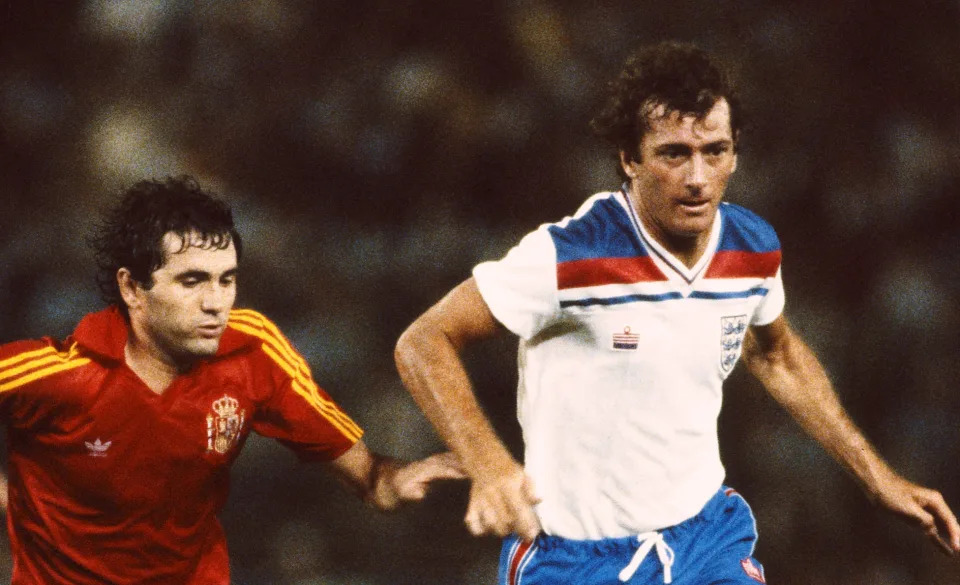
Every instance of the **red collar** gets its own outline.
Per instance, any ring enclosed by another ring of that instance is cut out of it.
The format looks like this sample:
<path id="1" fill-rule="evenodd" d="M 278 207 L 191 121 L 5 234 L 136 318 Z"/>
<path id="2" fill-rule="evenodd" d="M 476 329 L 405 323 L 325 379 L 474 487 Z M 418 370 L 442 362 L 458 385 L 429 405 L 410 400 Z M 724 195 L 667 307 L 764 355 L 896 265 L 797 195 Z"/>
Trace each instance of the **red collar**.
<path id="1" fill-rule="evenodd" d="M 105 309 L 86 315 L 75 328 L 73 336 L 80 346 L 89 351 L 113 361 L 122 362 L 125 358 L 124 352 L 129 333 L 129 325 L 127 319 L 114 304 Z M 258 345 L 260 340 L 228 327 L 221 338 L 214 360 Z"/>

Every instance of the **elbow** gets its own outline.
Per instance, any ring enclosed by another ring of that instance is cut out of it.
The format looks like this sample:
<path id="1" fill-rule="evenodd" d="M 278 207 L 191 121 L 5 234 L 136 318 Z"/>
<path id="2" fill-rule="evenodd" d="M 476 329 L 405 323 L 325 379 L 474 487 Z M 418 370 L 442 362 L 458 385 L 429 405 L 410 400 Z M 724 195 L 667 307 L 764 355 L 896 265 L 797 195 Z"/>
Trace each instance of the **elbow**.
<path id="1" fill-rule="evenodd" d="M 402 376 L 408 368 L 408 364 L 415 362 L 418 358 L 419 351 L 422 345 L 423 329 L 421 318 L 416 321 L 405 329 L 396 342 L 394 349 L 394 361 Z"/>

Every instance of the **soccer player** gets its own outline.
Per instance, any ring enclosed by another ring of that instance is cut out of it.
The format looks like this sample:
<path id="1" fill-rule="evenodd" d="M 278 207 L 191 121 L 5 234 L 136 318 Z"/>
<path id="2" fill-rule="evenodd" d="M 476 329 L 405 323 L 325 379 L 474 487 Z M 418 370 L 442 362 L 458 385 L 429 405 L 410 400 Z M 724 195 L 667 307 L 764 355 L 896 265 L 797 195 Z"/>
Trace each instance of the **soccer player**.
<path id="1" fill-rule="evenodd" d="M 753 555 L 756 532 L 752 514 L 742 496 L 724 484 L 716 424 L 721 405 L 721 386 L 740 358 L 777 401 L 859 481 L 869 498 L 918 525 L 948 553 L 960 552 L 960 526 L 940 494 L 912 483 L 895 473 L 878 455 L 844 411 L 820 363 L 785 319 L 780 245 L 772 226 L 745 208 L 721 201 L 736 164 L 741 118 L 739 102 L 726 77 L 703 51 L 685 44 L 665 43 L 639 50 L 611 85 L 608 100 L 592 127 L 617 148 L 623 187 L 591 196 L 572 216 L 532 231 L 501 260 L 478 264 L 470 277 L 417 319 L 398 340 L 395 358 L 406 386 L 452 450 L 459 455 L 472 484 L 465 521 L 471 533 L 505 535 L 500 564 L 500 583 L 603 585 L 624 582 L 644 584 L 764 583 L 763 568 Z M 464 346 L 505 330 L 520 337 L 518 411 L 525 447 L 524 467 L 512 458 L 479 407 L 460 356 Z"/>
<path id="2" fill-rule="evenodd" d="M 446 453 L 408 464 L 370 452 L 364 444 L 361 430 L 314 381 L 305 361 L 271 321 L 251 309 L 233 309 L 242 244 L 226 204 L 201 190 L 193 179 L 184 178 L 136 183 L 106 218 L 95 241 L 101 287 L 109 308 L 85 316 L 67 340 L 19 341 L 0 346 L 0 420 L 8 427 L 9 473 L 8 527 L 14 560 L 12 584 L 79 585 L 119 584 L 230 585 L 226 540 L 217 516 L 226 501 L 230 468 L 251 432 L 277 439 L 306 461 L 325 462 L 330 471 L 373 507 L 386 510 L 423 497 L 432 481 L 463 476 L 455 457 Z"/>

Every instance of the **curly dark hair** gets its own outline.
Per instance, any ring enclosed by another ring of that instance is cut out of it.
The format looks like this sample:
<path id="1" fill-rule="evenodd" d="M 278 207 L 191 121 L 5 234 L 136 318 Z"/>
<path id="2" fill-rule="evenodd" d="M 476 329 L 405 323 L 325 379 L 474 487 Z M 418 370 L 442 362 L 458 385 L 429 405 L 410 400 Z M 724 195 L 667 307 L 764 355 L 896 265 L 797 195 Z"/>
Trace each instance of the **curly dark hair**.
<path id="1" fill-rule="evenodd" d="M 126 306 L 121 296 L 117 281 L 117 270 L 127 268 L 134 279 L 148 289 L 153 286 L 152 273 L 166 262 L 162 239 L 170 231 L 181 237 L 183 248 L 187 245 L 187 236 L 194 232 L 200 235 L 203 247 L 225 249 L 233 242 L 239 260 L 242 249 L 241 238 L 234 225 L 232 213 L 228 205 L 216 197 L 202 190 L 194 178 L 186 175 L 162 180 L 144 180 L 133 185 L 123 192 L 117 205 L 106 213 L 88 241 L 94 252 L 98 270 L 96 279 L 105 303 L 116 305 L 125 312 Z"/>
<path id="2" fill-rule="evenodd" d="M 742 113 L 739 99 L 725 72 L 717 67 L 706 52 L 690 44 L 669 41 L 643 47 L 629 57 L 617 79 L 608 83 L 606 99 L 600 111 L 590 124 L 594 132 L 608 141 L 619 151 L 627 153 L 635 159 L 640 156 L 639 146 L 643 136 L 650 128 L 650 111 L 657 106 L 665 106 L 667 114 L 678 112 L 684 116 L 692 115 L 700 120 L 707 115 L 719 99 L 724 98 L 729 103 L 731 129 L 736 149 L 742 122 Z M 618 159 L 617 170 L 622 179 L 627 179 Z"/>

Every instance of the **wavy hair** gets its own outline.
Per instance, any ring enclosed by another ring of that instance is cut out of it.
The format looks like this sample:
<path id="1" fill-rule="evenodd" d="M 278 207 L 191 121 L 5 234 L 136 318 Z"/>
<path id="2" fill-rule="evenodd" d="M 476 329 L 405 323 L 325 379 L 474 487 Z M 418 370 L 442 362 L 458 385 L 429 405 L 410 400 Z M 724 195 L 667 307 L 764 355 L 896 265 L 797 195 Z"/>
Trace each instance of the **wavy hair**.
<path id="1" fill-rule="evenodd" d="M 194 178 L 185 175 L 177 177 L 169 177 L 162 181 L 146 180 L 136 183 L 123 192 L 117 205 L 105 213 L 88 241 L 94 252 L 97 266 L 96 280 L 103 299 L 107 304 L 116 304 L 124 313 L 126 309 L 117 282 L 117 270 L 127 268 L 135 281 L 148 289 L 153 286 L 152 273 L 165 264 L 163 241 L 165 234 L 172 232 L 181 238 L 181 251 L 188 245 L 190 233 L 200 235 L 200 245 L 205 248 L 225 249 L 233 242 L 239 260 L 242 249 L 241 237 L 235 228 L 231 210 L 228 205 L 218 198 L 202 190 Z"/>
<path id="2" fill-rule="evenodd" d="M 641 48 L 629 57 L 618 77 L 607 85 L 604 103 L 590 124 L 595 133 L 635 160 L 639 160 L 639 146 L 643 137 L 650 127 L 650 112 L 662 105 L 668 114 L 678 112 L 684 117 L 692 115 L 700 120 L 707 115 L 719 99 L 724 98 L 729 103 L 731 129 L 736 149 L 742 122 L 742 113 L 739 99 L 727 76 L 711 59 L 706 52 L 690 44 L 669 41 Z M 618 159 L 617 170 L 622 179 L 627 179 Z"/>

